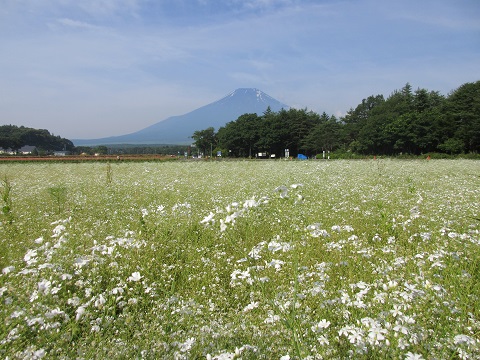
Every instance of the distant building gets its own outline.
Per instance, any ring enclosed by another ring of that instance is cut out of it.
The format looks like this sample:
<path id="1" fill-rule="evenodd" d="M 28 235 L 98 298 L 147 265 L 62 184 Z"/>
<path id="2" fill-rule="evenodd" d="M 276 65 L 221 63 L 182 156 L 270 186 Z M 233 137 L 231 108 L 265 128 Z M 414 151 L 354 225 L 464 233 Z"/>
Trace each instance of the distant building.
<path id="1" fill-rule="evenodd" d="M 20 148 L 18 152 L 25 155 L 32 154 L 36 148 L 36 146 L 26 145 L 21 148 Z"/>
<path id="2" fill-rule="evenodd" d="M 0 149 L 0 153 L 5 154 L 15 155 L 18 154 L 27 155 L 32 153 L 36 148 L 36 146 L 26 145 L 16 151 L 9 149 L 3 150 L 5 149 Z"/>

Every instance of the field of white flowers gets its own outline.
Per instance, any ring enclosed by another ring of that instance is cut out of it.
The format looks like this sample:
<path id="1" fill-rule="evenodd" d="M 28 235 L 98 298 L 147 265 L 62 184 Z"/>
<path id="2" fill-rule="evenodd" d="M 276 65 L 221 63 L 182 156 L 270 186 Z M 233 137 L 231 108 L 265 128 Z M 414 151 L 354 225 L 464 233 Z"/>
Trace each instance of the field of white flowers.
<path id="1" fill-rule="evenodd" d="M 480 162 L 464 160 L 435 160 L 427 161 L 367 160 L 363 161 L 284 161 L 104 163 L 52 164 L 48 163 L 0 164 L 1 195 L 0 252 L 0 357 L 7 359 L 79 359 L 102 358 L 175 359 L 385 359 L 480 359 Z"/>

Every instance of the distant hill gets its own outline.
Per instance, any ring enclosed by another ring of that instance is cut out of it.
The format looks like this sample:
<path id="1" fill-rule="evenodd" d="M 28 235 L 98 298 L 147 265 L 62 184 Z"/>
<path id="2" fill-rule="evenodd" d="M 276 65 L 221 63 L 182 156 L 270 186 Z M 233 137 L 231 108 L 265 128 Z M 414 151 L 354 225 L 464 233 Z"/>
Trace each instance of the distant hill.
<path id="1" fill-rule="evenodd" d="M 236 90 L 219 100 L 199 108 L 183 115 L 170 117 L 164 120 L 136 132 L 124 135 L 97 139 L 76 139 L 72 140 L 75 146 L 103 145 L 114 144 L 188 144 L 192 143 L 191 135 L 197 130 L 202 130 L 212 126 L 217 130 L 228 122 L 236 120 L 241 115 L 248 113 L 256 113 L 261 116 L 269 106 L 274 113 L 283 109 L 289 110 L 289 106 L 282 103 L 263 92 L 254 88 L 241 88 Z"/>
<path id="2" fill-rule="evenodd" d="M 71 150 L 74 148 L 72 141 L 52 134 L 47 129 L 36 129 L 24 126 L 8 125 L 0 125 L 0 148 L 14 152 L 28 145 L 38 150 L 47 151 Z"/>

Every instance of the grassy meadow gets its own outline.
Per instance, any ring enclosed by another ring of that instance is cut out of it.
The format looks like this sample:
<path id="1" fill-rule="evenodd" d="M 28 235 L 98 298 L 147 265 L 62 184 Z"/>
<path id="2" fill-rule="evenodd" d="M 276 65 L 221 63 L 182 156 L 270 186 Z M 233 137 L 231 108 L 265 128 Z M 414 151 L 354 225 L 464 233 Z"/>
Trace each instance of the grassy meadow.
<path id="1" fill-rule="evenodd" d="M 480 160 L 381 160 L 345 161 L 289 161 L 85 163 L 0 163 L 1 204 L 0 225 L 0 357 L 6 359 L 89 359 L 93 358 L 182 359 L 480 359 Z"/>

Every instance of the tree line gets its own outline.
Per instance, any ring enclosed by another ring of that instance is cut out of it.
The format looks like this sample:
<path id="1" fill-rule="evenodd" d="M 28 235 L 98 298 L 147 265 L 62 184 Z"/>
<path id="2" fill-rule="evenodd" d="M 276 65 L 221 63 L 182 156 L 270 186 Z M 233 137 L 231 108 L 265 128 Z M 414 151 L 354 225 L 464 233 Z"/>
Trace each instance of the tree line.
<path id="1" fill-rule="evenodd" d="M 6 151 L 8 150 L 14 153 L 18 152 L 21 148 L 27 145 L 35 147 L 32 153 L 34 155 L 48 154 L 55 151 L 65 151 L 73 155 L 88 154 L 86 155 L 102 154 L 100 155 L 115 154 L 123 155 L 132 154 L 150 154 L 171 155 L 171 154 L 184 156 L 189 147 L 184 145 L 112 145 L 108 147 L 104 145 L 92 146 L 79 146 L 75 147 L 72 141 L 52 134 L 47 130 L 43 129 L 36 129 L 22 126 L 8 125 L 2 125 L 0 128 L 0 148 Z"/>
<path id="2" fill-rule="evenodd" d="M 0 148 L 16 152 L 24 146 L 28 145 L 36 147 L 36 151 L 59 151 L 63 150 L 70 151 L 74 148 L 72 141 L 52 134 L 48 130 L 42 129 L 36 129 L 22 126 L 8 125 L 2 125 L 0 128 Z"/>
<path id="3" fill-rule="evenodd" d="M 189 146 L 185 145 L 138 145 L 118 144 L 120 145 L 112 144 L 114 145 L 82 146 L 77 146 L 72 152 L 72 154 L 79 155 L 83 154 L 90 155 L 98 154 L 103 155 L 137 155 L 144 154 L 171 155 L 182 156 L 183 158 L 185 152 L 190 151 Z"/>
<path id="4" fill-rule="evenodd" d="M 439 153 L 457 154 L 464 153 L 478 153 L 480 149 L 480 81 L 472 83 L 465 83 L 445 97 L 438 92 L 419 88 L 414 91 L 409 83 L 386 98 L 382 95 L 371 95 L 340 118 L 324 113 L 320 114 L 304 109 L 283 109 L 278 112 L 272 112 L 269 108 L 260 116 L 256 114 L 245 114 L 215 131 L 213 127 L 195 131 L 192 137 L 196 146 L 205 154 L 214 154 L 218 151 L 236 157 L 252 157 L 261 152 L 283 157 L 287 148 L 290 156 L 296 156 L 301 153 L 311 157 L 324 151 L 346 151 L 364 155 L 385 155 Z"/>

